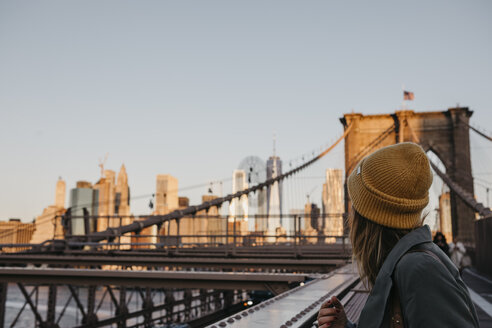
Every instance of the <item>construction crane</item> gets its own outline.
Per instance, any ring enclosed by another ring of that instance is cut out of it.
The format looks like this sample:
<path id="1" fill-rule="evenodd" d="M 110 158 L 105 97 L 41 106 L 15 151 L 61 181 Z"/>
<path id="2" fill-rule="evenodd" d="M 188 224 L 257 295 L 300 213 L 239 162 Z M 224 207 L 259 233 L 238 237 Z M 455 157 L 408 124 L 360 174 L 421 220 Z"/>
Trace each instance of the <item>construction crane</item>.
<path id="1" fill-rule="evenodd" d="M 101 178 L 105 177 L 104 176 L 104 167 L 108 157 L 109 153 L 106 153 L 104 157 L 104 160 L 101 160 L 101 158 L 99 158 L 99 162 L 98 166 L 100 167 L 101 171 Z"/>

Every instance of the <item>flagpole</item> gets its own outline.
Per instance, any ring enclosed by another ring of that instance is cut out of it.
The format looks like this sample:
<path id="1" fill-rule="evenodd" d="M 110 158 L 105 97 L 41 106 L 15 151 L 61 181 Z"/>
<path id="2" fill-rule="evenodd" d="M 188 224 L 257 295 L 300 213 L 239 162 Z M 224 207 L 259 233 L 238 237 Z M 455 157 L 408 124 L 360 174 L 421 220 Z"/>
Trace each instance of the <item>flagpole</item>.
<path id="1" fill-rule="evenodd" d="M 406 110 L 406 105 L 404 95 L 405 88 L 403 83 L 402 85 L 402 91 L 401 96 L 403 97 L 402 104 L 402 110 Z"/>

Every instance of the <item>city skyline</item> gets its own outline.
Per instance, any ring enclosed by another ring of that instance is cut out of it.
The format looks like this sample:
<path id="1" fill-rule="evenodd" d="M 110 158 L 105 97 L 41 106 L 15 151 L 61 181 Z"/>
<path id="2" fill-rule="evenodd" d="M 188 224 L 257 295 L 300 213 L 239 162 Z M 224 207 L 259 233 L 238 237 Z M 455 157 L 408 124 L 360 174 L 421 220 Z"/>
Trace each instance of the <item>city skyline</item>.
<path id="1" fill-rule="evenodd" d="M 197 185 L 191 186 L 193 193 L 199 201 L 195 203 L 189 203 L 192 205 L 198 204 L 201 199 L 206 193 L 214 196 L 223 196 L 226 194 L 237 192 L 234 188 L 232 179 L 230 179 L 231 185 L 229 189 L 224 189 L 223 182 L 227 182 L 228 178 L 225 178 L 221 181 L 209 179 L 209 183 L 205 183 L 201 185 Z M 434 210 L 434 206 L 436 210 L 435 215 L 427 216 L 426 223 L 431 225 L 433 228 L 439 218 L 439 213 L 437 209 L 440 203 L 439 198 L 442 192 L 437 191 L 442 189 L 442 181 L 434 179 L 433 189 L 431 188 L 431 201 L 426 210 L 431 214 Z M 153 192 L 143 195 L 135 195 L 139 200 L 143 200 L 145 203 L 145 211 L 141 212 L 134 212 L 136 211 L 129 212 L 129 205 L 127 211 L 126 209 L 124 215 L 149 215 L 153 212 L 156 214 L 163 214 L 169 211 L 154 211 L 148 206 L 147 201 L 150 200 L 157 202 L 153 205 L 159 207 L 159 192 L 155 190 L 159 190 L 159 184 Z M 45 206 L 56 208 L 60 208 L 59 204 L 62 203 L 61 197 L 65 196 L 65 203 L 70 204 L 71 200 L 68 192 L 64 196 L 58 185 L 61 181 L 65 186 L 65 181 L 59 177 L 57 183 L 55 194 L 55 203 L 54 207 L 49 203 L 43 205 Z M 114 189 L 116 180 L 116 175 L 115 171 L 108 169 L 101 171 L 102 176 L 100 176 L 94 184 L 96 191 L 102 188 L 101 184 L 105 179 L 104 175 L 109 175 L 109 180 L 112 180 L 110 188 Z M 314 199 L 313 203 L 321 207 L 325 201 L 325 183 L 322 187 L 322 192 L 318 192 L 314 193 Z M 18 217 L 0 218 L 0 220 L 5 221 L 9 219 L 21 219 L 22 222 L 31 222 L 37 217 L 44 217 L 45 213 L 41 213 L 43 209 L 39 209 L 32 220 Z M 266 176 L 270 177 L 268 172 L 276 158 L 275 162 L 283 162 L 276 156 L 270 156 L 268 160 L 265 160 L 266 166 L 265 165 Z M 129 191 L 128 178 L 126 174 L 126 168 L 124 164 L 122 164 L 118 177 L 118 181 L 124 180 L 128 189 L 127 194 Z M 178 191 L 180 196 L 188 196 L 187 192 L 188 186 L 184 186 L 185 194 L 177 188 L 177 181 L 172 185 L 176 187 L 172 191 L 177 203 Z M 284 214 L 290 213 L 292 211 L 298 211 L 304 205 L 300 206 L 293 204 L 287 204 L 288 207 Z M 107 207 L 110 208 L 112 207 L 107 205 L 110 203 L 112 204 L 116 201 L 113 199 L 108 201 L 101 201 L 101 204 L 106 204 L 99 215 L 106 215 L 107 210 L 103 209 Z M 304 161 L 310 158 L 314 154 L 314 153 L 304 155 L 297 158 L 297 165 L 300 161 Z M 322 168 L 321 171 L 328 170 L 336 170 L 341 172 L 345 171 L 342 165 L 338 168 L 335 167 L 331 168 Z M 318 187 L 323 184 L 323 177 L 320 177 L 321 180 L 312 182 L 312 185 L 315 186 L 314 190 Z M 76 181 L 77 187 L 80 183 L 89 185 L 92 189 L 92 182 L 86 182 L 86 179 Z M 443 167 L 439 160 L 435 155 L 431 154 L 431 160 L 441 165 L 441 170 Z M 311 188 L 304 185 L 299 191 L 301 193 Z M 160 176 L 163 177 L 172 176 L 168 174 L 156 174 L 158 181 Z M 249 230 L 254 232 L 254 223 L 252 220 L 251 222 Z M 267 214 L 267 205 L 268 201 L 266 201 L 264 205 L 265 214 Z M 129 204 L 132 199 L 127 195 L 125 199 Z M 484 197 L 484 192 L 480 190 L 475 191 Z M 218 194 L 210 193 L 213 189 L 220 192 Z M 220 183 L 220 188 L 215 188 L 214 185 Z M 96 212 L 97 210 L 98 202 L 95 200 Z M 267 189 L 264 192 L 264 197 L 267 197 Z M 487 204 L 487 199 L 483 199 L 483 203 Z M 246 208 L 248 207 L 247 201 L 245 204 Z M 119 182 L 120 188 L 121 190 L 121 182 Z M 343 146 L 339 146 L 337 147 L 343 148 Z M 122 172 L 124 173 L 124 177 L 122 176 Z M 274 187 L 269 189 L 275 189 L 275 185 Z M 243 199 L 240 203 L 244 203 Z M 177 206 L 172 207 L 177 209 Z M 274 216 L 279 215 L 274 213 Z M 338 152 L 342 151 L 340 148 Z M 238 171 L 237 169 L 232 171 Z M 433 190 L 435 194 L 432 194 Z M 275 220 L 279 220 L 277 217 Z"/>
<path id="2" fill-rule="evenodd" d="M 294 200 L 298 200 L 306 190 L 306 185 L 299 187 L 298 178 L 305 179 L 309 176 L 290 177 L 291 173 L 308 166 L 312 168 L 305 173 L 324 163 L 316 161 L 345 138 L 347 143 L 345 150 L 349 154 L 345 163 L 354 163 L 362 152 L 357 149 L 366 149 L 359 142 L 370 142 L 375 127 L 381 129 L 379 123 L 391 124 L 394 131 L 396 125 L 393 120 L 397 117 L 400 124 L 400 130 L 394 132 L 393 140 L 384 138 L 387 145 L 411 139 L 419 140 L 419 136 L 433 139 L 420 139 L 424 143 L 438 141 L 445 145 L 450 142 L 450 138 L 439 139 L 442 135 L 460 129 L 467 133 L 466 126 L 450 126 L 449 116 L 461 115 L 466 125 L 471 113 L 468 108 L 452 108 L 444 112 L 415 113 L 411 111 L 399 111 L 394 114 L 364 116 L 360 114 L 350 113 L 345 115 L 343 122 L 347 124 L 346 133 L 325 151 L 320 148 L 321 156 L 316 152 L 302 158 L 302 163 L 289 163 L 290 169 L 281 185 L 273 179 L 282 174 L 282 162 L 275 152 L 275 147 L 265 166 L 262 166 L 260 157 L 250 156 L 241 163 L 246 169 L 234 169 L 233 174 L 231 196 L 265 180 L 252 181 L 254 176 L 263 176 L 262 172 L 255 172 L 254 168 L 266 170 L 265 175 L 266 179 L 272 181 L 266 188 L 267 200 L 267 209 L 266 226 L 260 227 L 255 221 L 253 225 L 247 223 L 250 217 L 248 198 L 244 195 L 229 202 L 229 210 L 227 223 L 228 231 L 236 231 L 242 235 L 268 234 L 268 242 L 283 242 L 292 229 L 290 222 L 282 223 L 282 199 L 284 182 L 290 183 L 290 192 L 294 191 Z M 60 177 L 56 183 L 54 205 L 48 205 L 36 220 L 32 241 L 39 241 L 62 237 L 66 234 L 78 236 L 130 224 L 135 220 L 145 220 L 145 216 L 133 216 L 130 210 L 130 190 L 125 165 L 122 164 L 116 180 L 116 172 L 101 165 L 101 175 L 98 182 L 78 181 L 75 188 L 71 189 L 69 205 L 65 208 L 65 195 L 66 183 Z M 321 208 L 310 199 L 316 188 L 307 193 L 307 203 L 303 203 L 305 216 L 304 223 L 299 222 L 299 227 L 303 226 L 308 236 L 323 234 L 327 236 L 343 234 L 342 214 L 344 210 L 343 195 L 343 169 L 326 169 L 322 190 Z M 178 179 L 170 174 L 157 174 L 156 179 L 156 187 L 149 206 L 154 215 L 165 215 L 179 209 L 185 209 L 191 204 L 188 197 L 179 196 Z M 449 218 L 445 218 L 450 202 L 443 206 L 442 198 L 446 191 L 441 181 L 441 191 L 438 195 L 438 206 L 435 220 L 426 216 L 434 209 L 432 199 L 423 213 L 425 220 L 433 229 L 440 229 L 449 235 Z M 192 207 L 187 209 L 189 216 L 183 218 L 183 234 L 205 236 L 211 231 L 218 231 L 218 225 L 213 223 L 209 230 L 207 220 L 200 217 L 196 219 Z M 142 230 L 142 237 L 146 243 L 157 244 L 162 236 L 174 235 L 180 231 L 178 221 L 163 226 L 153 225 Z M 436 155 L 444 156 L 442 152 L 429 151 L 428 156 L 440 169 L 433 169 L 441 175 L 440 171 L 446 169 Z M 418 125 L 429 126 L 428 122 L 444 125 L 446 129 L 427 128 L 417 130 L 418 136 L 411 127 Z M 453 144 L 457 142 L 465 143 L 461 146 L 467 153 L 470 149 L 468 136 L 460 139 L 454 139 Z M 134 240 L 138 241 L 140 237 L 125 235 L 120 240 L 126 244 Z M 287 213 L 296 214 L 301 207 L 291 203 Z M 202 201 L 216 197 L 209 188 L 209 193 L 202 196 Z M 11 226 L 15 230 L 19 225 L 5 222 L 5 227 Z M 354 139 L 348 133 L 353 130 L 358 139 Z M 66 210 L 67 217 L 76 220 L 67 220 L 62 216 Z M 192 236 L 190 241 L 195 242 L 201 238 Z M 215 215 L 221 216 L 220 204 Z M 439 144 L 434 144 L 436 150 L 441 149 Z M 309 237 L 310 242 L 315 242 L 316 238 Z M 207 212 L 202 211 L 200 215 L 208 216 Z M 434 180 L 433 186 L 437 186 L 439 181 Z M 90 216 L 99 216 L 97 221 Z M 449 158 L 443 157 L 443 160 L 449 162 Z M 15 219 L 8 222 L 20 221 Z M 349 168 L 355 167 L 349 164 Z"/>
<path id="3" fill-rule="evenodd" d="M 54 195 L 54 205 L 48 205 L 34 222 L 22 226 L 19 219 L 11 218 L 7 221 L 0 221 L 6 231 L 2 237 L 4 241 L 17 238 L 30 238 L 30 242 L 39 243 L 51 239 L 64 239 L 70 236 L 81 236 L 125 225 L 145 219 L 145 215 L 136 215 L 130 210 L 131 194 L 125 165 L 123 163 L 116 177 L 116 172 L 101 166 L 101 175 L 96 184 L 83 180 L 77 182 L 74 188 L 69 189 L 69 200 L 66 206 L 66 183 L 61 177 L 57 180 Z M 257 236 L 266 233 L 268 242 L 283 241 L 292 235 L 295 227 L 292 214 L 297 211 L 291 205 L 288 216 L 282 217 L 281 203 L 282 185 L 275 183 L 262 193 L 268 194 L 268 213 L 261 210 L 261 205 L 252 214 L 249 209 L 250 199 L 245 195 L 230 202 L 228 213 L 223 213 L 219 207 L 197 213 L 198 217 L 185 217 L 181 219 L 180 228 L 173 221 L 160 227 L 154 226 L 142 230 L 141 237 L 128 234 L 121 237 L 118 242 L 125 243 L 121 247 L 129 250 L 128 242 L 159 244 L 161 236 L 175 235 L 179 232 L 185 235 L 197 235 L 205 237 L 184 237 L 183 242 L 197 242 L 209 239 L 208 235 L 212 233 L 222 235 L 234 230 L 243 235 Z M 156 179 L 156 188 L 148 207 L 153 211 L 151 215 L 163 215 L 190 206 L 189 198 L 179 196 L 178 179 L 170 174 L 157 174 Z M 334 231 L 326 230 L 325 219 L 319 218 L 319 208 L 308 201 L 306 205 L 318 209 L 318 213 L 304 212 L 307 216 L 299 221 L 300 227 L 310 227 L 305 231 L 310 235 L 321 233 L 332 235 L 342 235 L 342 229 L 334 227 Z M 251 185 L 246 181 L 252 182 L 243 169 L 234 169 L 233 174 L 231 195 L 264 181 L 257 181 Z M 250 172 L 271 179 L 281 174 L 282 162 L 278 156 L 271 156 L 264 168 L 266 172 Z M 327 185 L 333 184 L 328 180 L 328 172 L 334 169 L 326 169 L 327 179 L 323 186 L 322 200 L 324 212 L 327 207 L 325 203 Z M 215 194 L 202 195 L 202 202 L 218 198 Z M 313 214 L 321 223 L 311 223 Z M 342 212 L 330 204 L 331 211 Z M 340 184 L 342 181 L 342 170 L 333 170 L 340 173 Z M 260 199 L 252 197 L 253 204 Z M 132 247 L 153 247 L 148 245 L 137 246 Z M 210 237 L 210 241 L 221 238 Z M 337 194 L 332 197 L 343 199 Z M 340 186 L 333 188 L 342 190 Z"/>
<path id="4" fill-rule="evenodd" d="M 145 6 L 129 3 L 118 5 L 114 2 L 61 3 L 48 1 L 27 3 L 0 1 L 0 42 L 4 46 L 0 58 L 0 218 L 19 217 L 29 222 L 52 202 L 52 183 L 61 175 L 71 187 L 80 179 L 96 180 L 99 176 L 98 159 L 109 152 L 107 167 L 116 168 L 124 162 L 131 177 L 129 183 L 134 195 L 153 194 L 156 174 L 167 173 L 180 177 L 181 186 L 192 186 L 212 180 L 229 179 L 231 170 L 246 156 L 253 154 L 266 158 L 271 155 L 270 137 L 275 130 L 278 139 L 277 152 L 285 163 L 329 142 L 344 130 L 338 119 L 351 110 L 365 114 L 393 112 L 402 106 L 402 84 L 416 96 L 408 108 L 420 111 L 441 110 L 460 104 L 475 111 L 470 122 L 483 126 L 492 119 L 489 103 L 492 69 L 491 21 L 488 17 L 492 4 L 484 1 L 465 3 L 454 1 L 373 4 L 302 3 L 280 2 L 239 4 L 216 2 L 186 4 L 148 2 Z M 482 179 L 492 179 L 492 172 L 484 165 L 491 157 L 483 152 L 473 166 Z M 326 158 L 326 167 L 341 168 L 342 156 L 338 153 Z M 148 199 L 140 199 L 131 204 L 137 214 L 147 208 Z M 201 200 L 198 194 L 189 199 L 195 204 Z M 477 144 L 481 148 L 491 150 L 489 145 Z"/>

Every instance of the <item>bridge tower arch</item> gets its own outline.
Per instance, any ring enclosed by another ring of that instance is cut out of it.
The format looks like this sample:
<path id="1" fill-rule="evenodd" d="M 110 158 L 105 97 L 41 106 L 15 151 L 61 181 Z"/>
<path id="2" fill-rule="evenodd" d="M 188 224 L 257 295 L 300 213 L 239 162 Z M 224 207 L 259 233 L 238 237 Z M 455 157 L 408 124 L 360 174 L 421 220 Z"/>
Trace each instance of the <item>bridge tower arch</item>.
<path id="1" fill-rule="evenodd" d="M 352 124 L 352 128 L 348 133 L 345 139 L 345 165 L 346 177 L 350 174 L 359 161 L 364 157 L 374 151 L 385 146 L 408 141 L 417 141 L 426 151 L 430 150 L 436 154 L 445 166 L 448 176 L 465 190 L 474 196 L 473 181 L 471 169 L 470 144 L 468 122 L 473 112 L 466 107 L 456 107 L 445 111 L 425 112 L 416 112 L 412 110 L 401 110 L 391 114 L 363 115 L 359 113 L 346 114 L 340 119 L 345 129 Z M 474 246 L 474 229 L 475 213 L 451 189 L 451 210 L 453 239 L 461 241 L 467 245 Z M 348 209 L 349 203 L 348 195 L 345 191 L 346 203 L 346 209 Z"/>

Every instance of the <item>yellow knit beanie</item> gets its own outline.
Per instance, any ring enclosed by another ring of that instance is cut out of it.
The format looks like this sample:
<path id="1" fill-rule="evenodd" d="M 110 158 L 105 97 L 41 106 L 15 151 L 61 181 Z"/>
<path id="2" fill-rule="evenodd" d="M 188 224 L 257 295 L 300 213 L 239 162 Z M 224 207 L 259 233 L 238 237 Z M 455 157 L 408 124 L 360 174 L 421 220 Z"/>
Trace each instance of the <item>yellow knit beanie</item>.
<path id="1" fill-rule="evenodd" d="M 359 214 L 376 223 L 388 227 L 402 229 L 411 229 L 418 225 L 421 219 L 421 213 L 429 201 L 428 191 L 432 182 L 432 176 L 429 161 L 423 149 L 415 143 L 406 142 L 382 148 L 362 159 L 348 178 L 347 186 L 352 205 Z"/>

